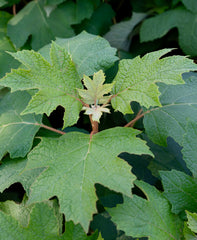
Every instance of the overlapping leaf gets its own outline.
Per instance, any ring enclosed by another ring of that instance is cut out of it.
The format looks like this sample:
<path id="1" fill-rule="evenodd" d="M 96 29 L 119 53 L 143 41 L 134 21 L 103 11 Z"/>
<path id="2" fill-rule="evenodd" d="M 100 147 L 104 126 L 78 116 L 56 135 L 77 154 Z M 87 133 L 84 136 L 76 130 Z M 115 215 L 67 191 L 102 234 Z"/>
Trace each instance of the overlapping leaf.
<path id="1" fill-rule="evenodd" d="M 6 12 L 0 11 L 0 20 L 1 18 L 0 25 L 0 77 L 2 77 L 6 74 L 5 73 L 10 71 L 11 67 L 14 68 L 18 66 L 19 65 L 18 61 L 17 61 L 10 56 L 6 51 L 16 52 L 15 51 L 15 49 L 13 45 L 7 36 L 7 23 L 11 16 L 10 14 Z"/>
<path id="2" fill-rule="evenodd" d="M 128 128 L 114 128 L 103 131 L 92 136 L 91 139 L 89 135 L 77 132 L 70 132 L 57 139 L 49 139 L 43 138 L 41 142 L 29 155 L 26 170 L 37 168 L 47 167 L 31 186 L 30 202 L 42 201 L 56 195 L 59 200 L 62 212 L 65 212 L 67 220 L 73 220 L 75 223 L 80 222 L 84 229 L 88 230 L 88 226 L 94 212 L 96 212 L 96 202 L 97 198 L 95 193 L 94 184 L 99 183 L 116 191 L 124 193 L 126 195 L 130 195 L 131 187 L 135 176 L 131 174 L 129 165 L 116 156 L 123 151 L 138 154 L 151 154 L 144 142 L 136 137 L 139 131 Z"/>
<path id="3" fill-rule="evenodd" d="M 185 173 L 174 170 L 170 171 L 161 171 L 160 173 L 164 187 L 164 193 L 168 200 L 171 202 L 172 206 L 172 211 L 177 214 L 185 210 L 191 211 L 195 211 L 197 208 L 197 180 L 192 177 L 185 174 Z"/>
<path id="4" fill-rule="evenodd" d="M 0 84 L 6 86 L 11 87 L 12 91 L 27 89 L 36 89 L 40 90 L 33 96 L 26 109 L 22 113 L 30 113 L 34 112 L 38 114 L 41 113 L 46 113 L 48 116 L 59 104 L 65 108 L 64 121 L 64 126 L 72 125 L 77 122 L 81 108 L 81 103 L 77 100 L 78 94 L 76 88 L 80 88 L 82 86 L 80 80 L 80 79 L 70 55 L 68 54 L 66 50 L 53 42 L 50 53 L 51 59 L 51 64 L 42 57 L 39 53 L 32 51 L 25 50 L 12 54 L 15 58 L 25 65 L 27 69 L 20 69 L 14 70 L 3 78 Z"/>
<path id="5" fill-rule="evenodd" d="M 43 168 L 39 169 L 30 170 L 25 172 L 22 172 L 24 169 L 27 163 L 27 159 L 25 158 L 19 158 L 11 159 L 8 157 L 7 157 L 1 162 L 0 169 L 0 192 L 2 192 L 13 184 L 17 182 L 20 182 L 28 195 L 29 195 L 29 189 L 31 185 L 42 171 L 43 171 Z"/>
<path id="6" fill-rule="evenodd" d="M 58 235 L 59 229 L 58 222 L 57 218 L 54 213 L 54 209 L 49 206 L 48 204 L 43 202 L 43 203 L 36 204 L 32 209 L 28 226 L 24 227 L 21 225 L 19 223 L 15 218 L 6 214 L 1 211 L 0 212 L 0 219 L 3 224 L 1 224 L 0 229 L 0 239 L 19 240 L 28 239 L 32 240 L 43 239 L 58 239 Z"/>
<path id="7" fill-rule="evenodd" d="M 197 228 L 197 213 L 191 213 L 187 211 L 186 210 L 187 218 L 188 218 L 187 225 L 185 222 L 184 233 L 185 240 L 196 240 Z"/>
<path id="8" fill-rule="evenodd" d="M 77 0 L 76 3 L 72 1 L 66 1 L 60 5 L 57 6 L 51 13 L 48 19 L 49 24 L 52 31 L 55 36 L 63 38 L 68 37 L 75 35 L 74 31 L 71 26 L 71 25 L 75 24 L 79 24 L 82 20 L 86 18 L 86 19 L 90 18 L 93 12 L 94 8 L 94 3 L 90 0 Z"/>
<path id="9" fill-rule="evenodd" d="M 101 3 L 94 11 L 90 19 L 84 19 L 81 24 L 73 26 L 75 30 L 76 33 L 79 33 L 84 30 L 92 34 L 97 35 L 103 36 L 109 29 L 109 27 L 113 24 L 112 19 L 115 15 L 115 13 L 110 5 L 105 2 L 106 3 Z"/>
<path id="10" fill-rule="evenodd" d="M 107 41 L 101 37 L 90 34 L 84 31 L 76 36 L 72 38 L 62 39 L 57 39 L 55 42 L 67 50 L 76 66 L 77 71 L 82 79 L 84 73 L 88 76 L 92 75 L 96 72 L 100 70 L 105 70 L 113 65 L 118 59 L 115 55 L 116 53 L 116 49 L 111 47 Z M 51 62 L 50 61 L 50 56 L 49 52 L 50 46 L 49 44 L 40 50 L 41 55 L 45 57 L 47 61 Z"/>
<path id="11" fill-rule="evenodd" d="M 52 32 L 49 25 L 47 18 L 46 13 L 41 2 L 42 1 L 32 1 L 29 3 L 18 13 L 9 21 L 7 29 L 8 31 L 8 35 L 12 41 L 16 46 L 17 47 L 22 47 L 25 43 L 30 35 L 32 36 L 31 45 L 34 50 L 37 50 L 47 44 L 51 42 L 50 41 L 55 39 L 55 35 Z M 36 18 L 36 23 L 35 21 Z"/>
<path id="12" fill-rule="evenodd" d="M 110 28 L 110 31 L 105 34 L 104 37 L 110 42 L 111 46 L 115 47 L 118 49 L 125 50 L 123 51 L 128 51 L 129 49 L 130 43 L 131 45 L 132 36 L 131 34 L 135 26 L 141 22 L 147 15 L 148 14 L 142 13 L 137 13 L 133 12 L 132 15 L 131 19 L 126 21 L 123 21 L 114 25 Z"/>
<path id="13" fill-rule="evenodd" d="M 186 128 L 186 133 L 183 138 L 183 148 L 182 152 L 187 166 L 191 171 L 194 177 L 197 178 L 197 160 L 196 162 L 197 157 L 197 153 L 196 149 L 197 143 L 197 126 L 196 122 L 188 122 L 188 124 Z"/>
<path id="14" fill-rule="evenodd" d="M 167 84 L 179 84 L 184 83 L 181 74 L 193 70 L 197 70 L 197 65 L 193 63 L 193 61 L 182 56 L 176 56 L 168 57 L 160 59 L 163 55 L 167 54 L 171 50 L 167 49 L 163 49 L 158 51 L 147 54 L 141 58 L 137 57 L 133 59 L 125 60 L 121 60 L 119 65 L 119 69 L 117 74 L 114 80 L 115 82 L 113 92 L 115 96 L 112 100 L 112 105 L 114 109 L 119 111 L 124 114 L 128 113 L 132 113 L 130 105 L 130 101 L 135 101 L 139 102 L 143 106 L 147 107 L 154 106 L 161 106 L 159 99 L 160 93 L 156 84 L 156 82 L 163 82 Z"/>
<path id="15" fill-rule="evenodd" d="M 31 149 L 33 140 L 36 133 L 39 129 L 39 125 L 35 125 L 41 123 L 42 116 L 33 114 L 20 115 L 21 113 L 26 107 L 31 98 L 30 94 L 24 91 L 17 91 L 13 93 L 7 93 L 4 97 L 0 102 L 0 159 L 8 152 L 12 158 L 20 157 L 24 157 L 29 151 Z"/>
<path id="16" fill-rule="evenodd" d="M 97 233 L 90 236 L 87 236 L 80 225 L 75 225 L 71 222 L 66 222 L 65 225 L 66 230 L 63 235 L 61 235 L 62 221 L 62 216 L 56 210 L 57 206 L 53 203 L 47 202 L 38 203 L 34 205 L 29 206 L 25 206 L 23 203 L 19 205 L 15 203 L 8 201 L 0 205 L 1 210 L 0 213 L 0 221 L 4 223 L 0 225 L 0 239 L 19 240 L 36 240 L 40 239 L 47 240 L 72 240 L 96 240 L 98 235 Z"/>
<path id="17" fill-rule="evenodd" d="M 112 221 L 114 221 L 117 225 L 118 229 L 123 230 L 128 236 L 137 237 L 148 237 L 149 240 L 156 240 L 160 239 L 164 240 L 175 239 L 181 239 L 181 233 L 182 223 L 179 218 L 179 217 L 171 213 L 170 208 L 171 207 L 168 201 L 163 197 L 161 193 L 152 186 L 144 182 L 135 181 L 135 184 L 143 191 L 147 198 L 148 199 L 144 199 L 135 195 L 131 198 L 132 197 L 124 197 L 124 203 L 116 207 L 111 209 L 107 209 L 112 217 Z"/>
<path id="18" fill-rule="evenodd" d="M 197 122 L 197 100 L 196 96 L 197 92 L 197 77 L 195 73 L 191 76 L 185 76 L 186 84 L 177 86 L 167 86 L 161 83 L 159 88 L 162 94 L 161 95 L 160 100 L 163 106 L 159 108 L 152 109 L 151 112 L 145 115 L 144 122 L 146 132 L 151 140 L 156 143 L 160 145 L 166 145 L 166 137 L 171 136 L 177 142 L 182 146 L 183 144 L 183 139 L 184 135 L 187 131 L 188 117 L 193 122 Z"/>
<path id="19" fill-rule="evenodd" d="M 192 56 L 196 56 L 197 54 L 197 47 L 196 43 L 197 39 L 196 32 L 197 28 L 196 23 L 197 13 L 192 12 L 186 9 L 178 8 L 176 9 L 170 10 L 156 16 L 152 18 L 150 18 L 144 21 L 141 27 L 140 32 L 140 37 L 141 41 L 151 41 L 155 39 L 163 37 L 169 30 L 175 27 L 179 28 L 178 29 L 179 35 L 179 44 L 182 50 L 187 54 Z M 192 5 L 188 4 L 187 0 L 183 3 L 190 5 L 190 6 L 193 10 L 197 10 L 197 7 L 193 8 Z M 193 4 L 196 5 L 196 2 Z"/>

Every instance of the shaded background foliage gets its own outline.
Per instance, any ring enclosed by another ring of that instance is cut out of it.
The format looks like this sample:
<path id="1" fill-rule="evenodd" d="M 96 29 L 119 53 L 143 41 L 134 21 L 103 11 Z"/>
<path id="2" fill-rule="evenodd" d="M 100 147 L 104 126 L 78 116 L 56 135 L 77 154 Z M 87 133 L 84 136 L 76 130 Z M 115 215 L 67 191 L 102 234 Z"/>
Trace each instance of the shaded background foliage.
<path id="1" fill-rule="evenodd" d="M 24 49 L 43 50 L 44 46 L 59 38 L 68 38 L 76 36 L 85 30 L 89 33 L 101 36 L 108 40 L 111 46 L 117 48 L 117 59 L 130 59 L 138 55 L 143 55 L 149 52 L 165 48 L 176 48 L 171 54 L 188 55 L 191 59 L 197 60 L 197 4 L 195 0 L 110 0 L 106 1 L 94 0 L 40 0 L 36 1 L 18 0 L 0 0 L 0 77 L 2 77 L 13 68 L 17 68 L 21 64 L 6 52 L 14 52 Z M 132 166 L 132 172 L 141 180 L 155 186 L 164 193 L 172 206 L 172 212 L 180 215 L 182 219 L 186 219 L 185 208 L 189 211 L 195 211 L 197 205 L 195 199 L 192 201 L 183 195 L 181 198 L 186 198 L 183 205 L 176 203 L 180 200 L 180 195 L 174 195 L 172 190 L 174 186 L 170 186 L 169 179 L 173 182 L 176 178 L 182 183 L 187 180 L 191 187 L 182 184 L 182 192 L 189 192 L 197 197 L 195 189 L 197 185 L 195 180 L 191 176 L 196 176 L 196 171 L 191 172 L 191 166 L 183 160 L 183 156 L 191 146 L 183 145 L 187 138 L 187 134 L 183 136 L 171 135 L 167 140 L 166 146 L 161 146 L 155 143 L 154 136 L 147 135 L 155 125 L 151 126 L 153 118 L 161 120 L 160 112 L 157 117 L 152 115 L 145 117 L 144 121 L 140 120 L 135 124 L 135 128 L 142 130 L 147 129 L 140 137 L 146 140 L 155 157 L 145 155 L 139 156 L 124 153 L 120 156 Z M 117 229 L 104 207 L 112 207 L 123 202 L 122 196 L 98 184 L 96 184 L 96 191 L 99 199 L 97 203 L 98 212 L 91 223 L 91 232 L 97 229 L 102 232 L 102 237 L 107 240 L 117 239 L 134 239 L 126 236 L 124 232 Z M 112 114 L 107 117 L 103 115 L 100 130 L 116 126 L 123 126 L 136 116 L 140 108 L 138 103 L 132 102 L 133 115 L 124 115 L 111 109 Z M 25 193 L 25 184 L 21 178 L 20 183 L 9 182 L 11 186 L 0 194 L 0 201 L 12 200 L 21 202 Z M 48 116 L 44 116 L 44 122 L 56 128 L 62 128 L 64 109 L 60 106 Z M 64 131 L 71 131 L 75 128 L 80 131 L 90 132 L 88 116 L 83 116 L 73 128 L 69 128 Z M 107 82 L 111 83 L 117 72 L 118 61 L 105 72 Z M 146 198 L 143 192 L 136 186 L 132 191 L 137 195 Z M 36 134 L 40 136 L 45 135 L 54 136 L 54 134 L 42 129 Z M 3 98 L 8 89 L 0 87 L 0 97 Z M 184 95 L 186 91 L 179 86 L 174 87 Z M 184 118 L 190 113 L 186 106 Z M 195 131 L 196 127 L 189 122 L 188 125 Z M 168 99 L 163 96 L 162 100 L 165 105 Z M 196 75 L 185 75 L 185 80 L 188 76 L 192 79 Z M 159 84 L 160 89 L 164 91 L 165 86 Z M 194 142 L 197 137 L 193 132 Z M 50 207 L 45 206 L 50 213 Z M 194 115 L 192 121 L 197 120 Z M 167 121 L 164 116 L 163 122 Z M 192 158 L 196 156 L 193 152 Z"/>

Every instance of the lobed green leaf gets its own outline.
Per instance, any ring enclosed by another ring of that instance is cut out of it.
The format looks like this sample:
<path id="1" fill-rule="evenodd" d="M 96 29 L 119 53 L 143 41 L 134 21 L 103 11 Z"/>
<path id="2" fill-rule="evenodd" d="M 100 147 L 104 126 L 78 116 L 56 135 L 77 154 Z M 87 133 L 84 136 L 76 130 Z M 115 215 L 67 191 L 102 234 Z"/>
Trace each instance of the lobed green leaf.
<path id="1" fill-rule="evenodd" d="M 70 56 L 65 49 L 53 42 L 50 50 L 51 64 L 42 57 L 40 53 L 32 51 L 25 50 L 12 54 L 15 58 L 23 64 L 28 69 L 20 69 L 14 70 L 3 78 L 0 83 L 5 86 L 11 87 L 12 91 L 28 89 L 39 89 L 36 93 L 32 98 L 25 110 L 24 109 L 23 114 L 28 113 L 32 113 L 34 112 L 38 114 L 42 113 L 46 113 L 48 116 L 59 104 L 65 108 L 64 121 L 64 127 L 71 125 L 77 122 L 82 105 L 77 99 L 78 95 L 76 88 L 80 88 L 82 85 L 74 64 Z"/>
<path id="2" fill-rule="evenodd" d="M 135 137 L 140 131 L 129 128 L 113 128 L 97 133 L 91 137 L 87 134 L 76 132 L 70 132 L 57 139 L 51 139 L 43 138 L 40 144 L 32 150 L 28 157 L 28 161 L 25 170 L 30 170 L 44 167 L 46 168 L 39 176 L 35 182 L 31 185 L 30 203 L 45 200 L 54 196 L 58 197 L 60 204 L 61 211 L 65 213 L 67 220 L 72 220 L 76 223 L 80 223 L 87 232 L 89 223 L 92 217 L 92 214 L 96 212 L 96 197 L 94 185 L 98 183 L 108 187 L 116 191 L 130 196 L 131 189 L 135 176 L 130 172 L 131 166 L 116 156 L 124 151 L 136 154 L 151 154 L 144 142 L 140 139 Z"/>
<path id="3" fill-rule="evenodd" d="M 147 199 L 142 198 L 136 195 L 131 198 L 126 196 L 124 198 L 124 203 L 117 206 L 117 207 L 110 209 L 109 207 L 107 210 L 112 217 L 112 221 L 114 221 L 117 225 L 118 229 L 123 230 L 128 236 L 137 237 L 148 237 L 149 240 L 156 240 L 160 239 L 164 240 L 181 239 L 181 233 L 182 223 L 178 216 L 171 213 L 170 209 L 170 205 L 168 201 L 163 197 L 161 193 L 152 186 L 144 182 L 140 181 L 135 181 L 135 183 L 144 193 Z"/>
<path id="4" fill-rule="evenodd" d="M 170 52 L 173 49 L 165 49 L 147 54 L 141 58 L 139 56 L 133 59 L 125 60 L 121 60 L 119 65 L 119 69 L 117 74 L 114 80 L 115 82 L 113 91 L 114 97 L 112 100 L 112 105 L 114 109 L 119 111 L 124 114 L 133 112 L 130 106 L 130 101 L 137 101 L 143 106 L 147 108 L 151 106 L 161 106 L 159 99 L 160 91 L 159 93 L 158 86 L 154 83 L 161 82 L 168 84 L 183 84 L 182 73 L 187 72 L 194 70 L 197 70 L 197 65 L 193 61 L 182 56 L 175 56 L 167 57 L 159 59 L 164 55 Z"/>

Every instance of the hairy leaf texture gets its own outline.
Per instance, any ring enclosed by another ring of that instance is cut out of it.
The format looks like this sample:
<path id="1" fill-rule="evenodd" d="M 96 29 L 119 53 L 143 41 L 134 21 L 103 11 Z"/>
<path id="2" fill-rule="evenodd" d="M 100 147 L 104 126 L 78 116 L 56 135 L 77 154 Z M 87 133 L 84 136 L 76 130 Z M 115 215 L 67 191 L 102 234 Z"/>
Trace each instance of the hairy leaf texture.
<path id="1" fill-rule="evenodd" d="M 57 195 L 60 203 L 61 212 L 64 212 L 67 220 L 72 220 L 76 223 L 80 223 L 87 232 L 89 223 L 92 217 L 92 214 L 96 212 L 96 197 L 94 185 L 99 183 L 118 192 L 122 192 L 126 195 L 130 196 L 131 192 L 132 183 L 136 177 L 131 173 L 131 167 L 123 160 L 117 157 L 120 153 L 125 151 L 130 153 L 139 154 L 151 154 L 144 141 L 135 137 L 140 131 L 129 128 L 115 128 L 103 131 L 96 134 L 91 137 L 87 134 L 76 132 L 70 132 L 57 139 L 51 139 L 43 138 L 41 142 L 29 155 L 26 170 L 37 168 L 46 167 L 45 169 L 31 186 L 30 203 L 44 200 Z"/>
<path id="2" fill-rule="evenodd" d="M 70 55 L 68 53 L 65 49 L 53 42 L 50 50 L 51 64 L 42 57 L 41 54 L 33 51 L 24 50 L 16 53 L 11 54 L 28 69 L 21 69 L 14 70 L 10 73 L 5 76 L 0 83 L 1 85 L 10 87 L 12 91 L 28 89 L 38 89 L 38 91 L 32 98 L 27 107 L 22 113 L 46 113 L 48 116 L 59 104 L 65 108 L 64 121 L 64 127 L 71 125 L 77 122 L 81 108 L 81 103 L 77 100 L 78 94 L 76 88 L 80 88 L 82 86 L 80 80 L 80 79 Z"/>
<path id="3" fill-rule="evenodd" d="M 123 230 L 128 236 L 137 237 L 148 237 L 149 240 L 159 240 L 157 239 L 168 240 L 181 239 L 181 233 L 182 223 L 178 216 L 174 215 L 170 210 L 170 205 L 166 198 L 162 196 L 162 194 L 152 186 L 144 182 L 140 181 L 135 181 L 135 183 L 144 193 L 147 199 L 135 195 L 131 198 L 126 196 L 124 198 L 124 203 L 117 206 L 117 207 L 110 209 L 108 208 L 107 210 L 112 217 L 112 221 L 114 221 L 117 225 L 118 229 Z"/>
<path id="4" fill-rule="evenodd" d="M 119 111 L 124 114 L 133 112 L 130 106 L 131 101 L 137 101 L 143 106 L 147 108 L 151 106 L 161 106 L 159 99 L 160 91 L 159 93 L 158 86 L 154 83 L 161 82 L 168 84 L 184 84 L 181 74 L 188 71 L 197 70 L 197 65 L 193 61 L 182 56 L 172 56 L 159 59 L 164 55 L 170 52 L 173 49 L 165 49 L 149 53 L 142 57 L 137 57 L 133 59 L 121 60 L 119 65 L 119 69 L 117 74 L 114 80 L 115 82 L 113 90 L 114 97 L 112 100 L 112 105 L 114 109 Z"/>
<path id="5" fill-rule="evenodd" d="M 39 126 L 35 124 L 40 124 L 43 116 L 39 115 L 31 114 L 21 115 L 21 113 L 26 107 L 31 98 L 31 96 L 28 92 L 24 91 L 17 91 L 13 93 L 7 93 L 0 102 L 0 160 L 6 153 L 10 153 L 11 158 L 24 157 L 28 153 L 32 146 L 33 140 L 35 135 L 39 129 Z"/>
<path id="6" fill-rule="evenodd" d="M 78 89 L 79 94 L 82 98 L 85 103 L 90 104 L 95 104 L 93 105 L 102 104 L 106 103 L 109 100 L 110 96 L 103 96 L 111 91 L 113 84 L 104 84 L 105 78 L 105 76 L 102 70 L 101 70 L 96 73 L 94 73 L 93 78 L 93 80 L 91 80 L 88 76 L 84 75 L 83 80 L 84 84 L 87 89 Z"/>

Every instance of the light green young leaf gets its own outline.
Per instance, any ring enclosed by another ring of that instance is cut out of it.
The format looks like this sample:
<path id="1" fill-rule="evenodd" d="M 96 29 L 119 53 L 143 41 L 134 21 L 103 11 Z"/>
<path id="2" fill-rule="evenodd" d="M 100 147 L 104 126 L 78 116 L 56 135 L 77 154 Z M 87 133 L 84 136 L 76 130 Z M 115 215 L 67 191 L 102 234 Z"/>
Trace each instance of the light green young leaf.
<path id="1" fill-rule="evenodd" d="M 108 113 L 110 113 L 110 110 L 107 108 L 97 105 L 95 105 L 97 106 L 93 105 L 90 107 L 83 107 L 82 110 L 85 110 L 85 114 L 90 115 L 92 115 L 92 120 L 95 121 L 100 122 L 100 118 L 101 118 L 103 112 Z"/>
<path id="2" fill-rule="evenodd" d="M 119 111 L 124 114 L 133 112 L 130 106 L 130 101 L 136 101 L 147 108 L 151 106 L 161 106 L 159 99 L 160 91 L 159 93 L 158 87 L 155 83 L 159 82 L 163 82 L 167 84 L 184 84 L 181 74 L 188 71 L 197 70 L 197 65 L 193 61 L 182 56 L 172 56 L 159 59 L 164 55 L 170 52 L 170 49 L 164 49 L 147 54 L 141 58 L 139 56 L 133 59 L 121 60 L 119 65 L 119 69 L 117 74 L 114 80 L 115 82 L 113 91 L 114 97 L 112 100 L 112 105 L 114 109 Z"/>
<path id="3" fill-rule="evenodd" d="M 115 48 L 110 47 L 109 43 L 104 38 L 87 33 L 84 31 L 76 36 L 72 38 L 62 39 L 57 38 L 56 43 L 61 46 L 67 50 L 76 66 L 77 71 L 81 79 L 85 73 L 88 76 L 92 75 L 96 72 L 100 70 L 105 70 L 111 67 L 114 63 L 119 58 L 115 56 L 116 52 Z M 45 57 L 47 61 L 51 62 L 50 61 L 50 56 L 49 52 L 50 46 L 49 44 L 40 50 L 41 55 Z"/>
<path id="4" fill-rule="evenodd" d="M 1 85 L 11 87 L 12 91 L 28 89 L 38 89 L 38 92 L 34 95 L 26 108 L 23 112 L 23 114 L 28 113 L 32 113 L 34 112 L 38 114 L 42 113 L 46 113 L 48 116 L 59 104 L 65 108 L 64 121 L 64 127 L 75 124 L 77 122 L 82 105 L 77 99 L 78 95 L 76 88 L 82 87 L 79 76 L 77 72 L 74 64 L 70 56 L 65 49 L 53 42 L 51 46 L 50 54 L 51 60 L 51 64 L 42 57 L 39 53 L 32 51 L 25 50 L 12 54 L 15 58 L 25 65 L 26 69 L 20 69 L 14 70 L 3 78 L 0 83 Z"/>
<path id="5" fill-rule="evenodd" d="M 192 232 L 190 228 L 188 227 L 186 223 L 185 222 L 183 231 L 184 235 L 184 239 L 187 240 L 197 240 L 196 234 Z"/>
<path id="6" fill-rule="evenodd" d="M 167 86 L 163 84 L 159 84 L 159 89 L 161 93 L 160 100 L 163 107 L 151 109 L 149 113 L 145 114 L 144 121 L 146 132 L 148 136 L 151 140 L 159 145 L 166 145 L 166 140 L 168 136 L 171 136 L 179 145 L 183 146 L 183 140 L 184 136 L 187 132 L 188 118 L 193 122 L 197 122 L 197 97 L 196 99 L 197 91 L 197 74 L 195 73 L 190 76 L 185 75 L 184 79 L 187 84 L 176 86 Z M 189 144 L 191 140 L 187 143 Z M 189 164 L 189 158 L 188 161 Z"/>
<path id="7" fill-rule="evenodd" d="M 105 34 L 104 37 L 106 39 L 110 42 L 110 45 L 118 49 L 124 50 L 125 51 L 129 51 L 129 47 L 131 43 L 132 38 L 131 34 L 136 25 L 140 23 L 147 15 L 148 14 L 142 13 L 137 13 L 133 12 L 132 15 L 131 19 L 126 21 L 123 21 L 114 25 L 110 28 L 110 31 Z"/>
<path id="8" fill-rule="evenodd" d="M 197 123 L 195 122 L 189 122 L 187 126 L 186 131 L 187 131 L 183 138 L 183 151 L 182 149 L 183 156 L 187 166 L 191 171 L 194 177 L 197 178 L 197 160 L 196 162 L 197 157 L 197 153 L 196 149 L 197 143 Z"/>
<path id="9" fill-rule="evenodd" d="M 187 216 L 188 220 L 188 226 L 191 230 L 197 234 L 197 213 L 193 213 L 186 211 Z"/>
<path id="10" fill-rule="evenodd" d="M 197 43 L 196 45 L 197 39 L 196 31 L 197 29 L 196 24 L 196 20 L 197 14 L 187 10 L 187 9 L 178 8 L 176 9 L 170 10 L 148 19 L 143 22 L 140 31 L 140 39 L 142 42 L 156 40 L 154 39 L 160 38 L 167 34 L 169 30 L 176 27 L 178 28 L 179 36 L 178 40 L 181 48 L 185 53 L 192 56 L 196 56 L 197 54 Z M 188 0 L 185 0 L 184 3 L 189 2 Z M 193 8 L 194 11 L 197 8 Z"/>
<path id="11" fill-rule="evenodd" d="M 160 171 L 160 176 L 161 174 L 162 181 L 164 188 L 164 194 L 170 202 L 172 206 L 172 212 L 176 213 L 177 214 L 184 210 L 195 211 L 197 208 L 197 179 L 185 174 L 185 173 L 174 170 L 170 171 Z"/>
<path id="12" fill-rule="evenodd" d="M 45 200 L 57 195 L 59 200 L 61 211 L 66 214 L 66 220 L 72 220 L 76 223 L 80 223 L 87 232 L 89 223 L 92 217 L 92 214 L 96 212 L 96 197 L 94 185 L 97 183 L 101 184 L 118 192 L 122 192 L 126 195 L 130 195 L 133 184 L 135 177 L 130 171 L 130 166 L 123 160 L 116 156 L 122 152 L 127 152 L 137 154 L 151 154 L 144 141 L 135 137 L 140 131 L 129 128 L 113 128 L 98 133 L 92 136 L 83 133 L 75 132 L 70 132 L 57 139 L 51 139 L 43 138 L 40 144 L 32 150 L 28 157 L 28 162 L 25 169 L 28 170 L 38 168 L 47 167 L 39 176 L 35 182 L 31 185 L 30 203 Z"/>
<path id="13" fill-rule="evenodd" d="M 18 13 L 8 22 L 7 31 L 8 31 L 8 35 L 17 48 L 23 46 L 31 34 L 32 38 L 31 45 L 34 50 L 37 50 L 47 44 L 51 42 L 50 41 L 55 39 L 55 34 L 54 36 L 51 30 L 43 7 L 41 3 L 41 1 L 31 1 Z M 36 24 L 35 24 L 35 18 L 38 24 L 40 25 Z"/>
<path id="14" fill-rule="evenodd" d="M 117 207 L 110 209 L 109 207 L 107 210 L 112 217 L 112 221 L 114 221 L 117 225 L 118 229 L 123 230 L 128 236 L 137 237 L 148 237 L 149 240 L 159 240 L 157 239 L 168 240 L 181 239 L 181 233 L 182 223 L 178 216 L 171 213 L 170 208 L 171 207 L 168 201 L 163 197 L 161 193 L 152 186 L 144 182 L 140 181 L 135 181 L 135 184 L 145 193 L 147 200 L 135 195 L 131 198 L 126 196 L 124 198 L 124 203 L 117 206 Z"/>
<path id="15" fill-rule="evenodd" d="M 32 146 L 33 140 L 35 135 L 39 129 L 39 125 L 36 124 L 41 124 L 42 116 L 33 114 L 20 115 L 21 113 L 26 107 L 31 98 L 30 94 L 24 91 L 18 91 L 13 93 L 7 93 L 4 97 L 0 102 L 0 160 L 6 153 L 10 153 L 11 158 L 24 157 L 30 150 Z"/>
<path id="16" fill-rule="evenodd" d="M 102 70 L 101 70 L 93 74 L 93 80 L 91 80 L 88 76 L 84 75 L 83 77 L 83 81 L 85 86 L 87 89 L 78 89 L 79 94 L 82 98 L 85 103 L 90 104 L 95 104 L 93 105 L 101 104 L 105 104 L 109 100 L 110 96 L 104 96 L 104 95 L 109 93 L 111 90 L 113 86 L 113 82 L 112 84 L 103 84 L 105 80 L 105 76 Z"/>

